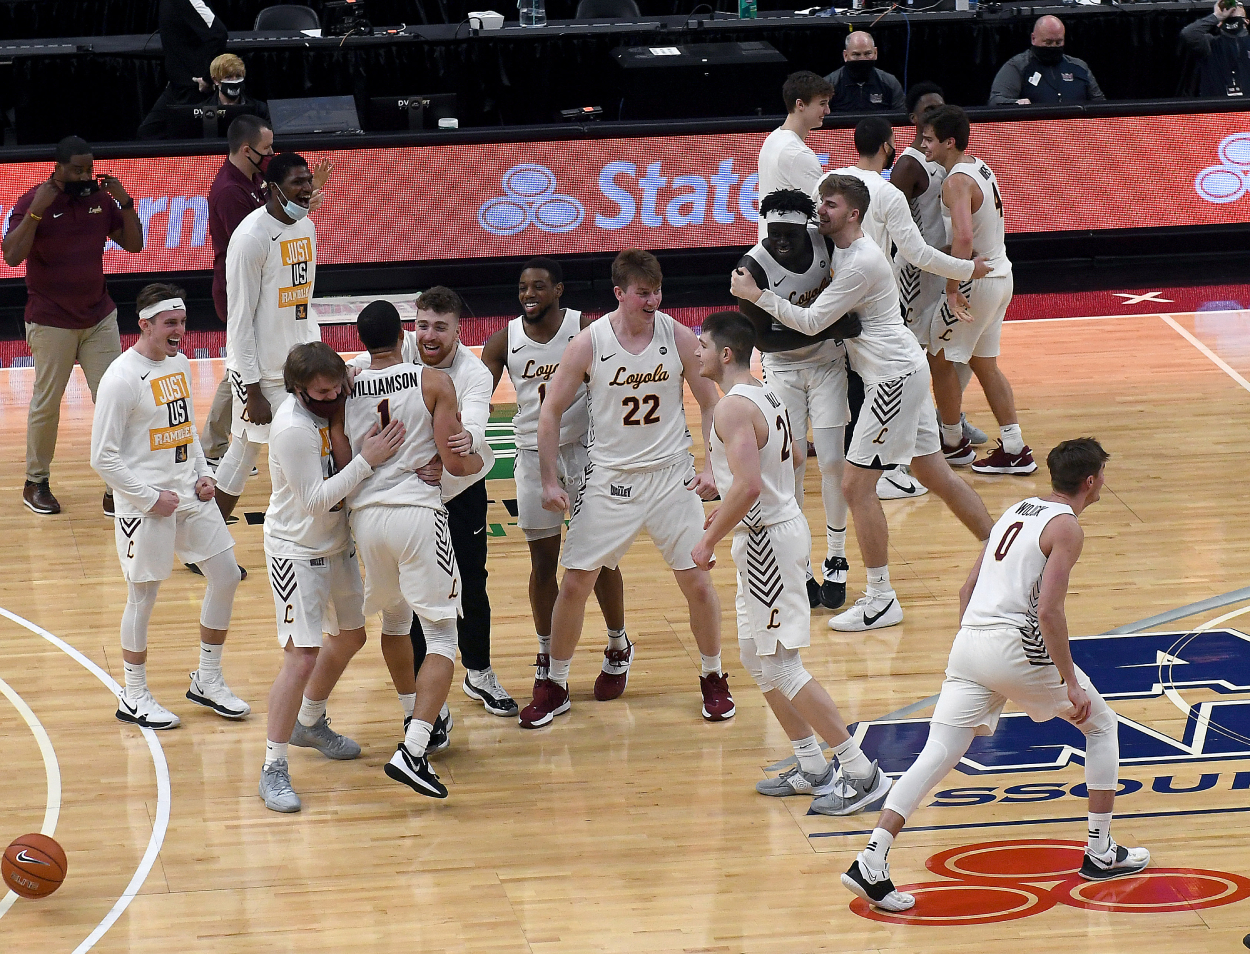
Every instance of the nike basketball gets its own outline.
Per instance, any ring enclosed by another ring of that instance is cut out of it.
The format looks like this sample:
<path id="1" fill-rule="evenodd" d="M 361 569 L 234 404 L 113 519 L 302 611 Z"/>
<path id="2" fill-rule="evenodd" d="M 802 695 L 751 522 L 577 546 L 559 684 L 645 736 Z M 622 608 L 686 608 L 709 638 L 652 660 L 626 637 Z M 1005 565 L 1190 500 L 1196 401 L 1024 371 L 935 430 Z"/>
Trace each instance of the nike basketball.
<path id="1" fill-rule="evenodd" d="M 52 838 L 38 833 L 22 835 L 13 841 L 6 849 L 0 862 L 0 875 L 5 887 L 23 898 L 36 899 L 48 896 L 59 888 L 67 872 L 67 860 L 63 848 Z"/>

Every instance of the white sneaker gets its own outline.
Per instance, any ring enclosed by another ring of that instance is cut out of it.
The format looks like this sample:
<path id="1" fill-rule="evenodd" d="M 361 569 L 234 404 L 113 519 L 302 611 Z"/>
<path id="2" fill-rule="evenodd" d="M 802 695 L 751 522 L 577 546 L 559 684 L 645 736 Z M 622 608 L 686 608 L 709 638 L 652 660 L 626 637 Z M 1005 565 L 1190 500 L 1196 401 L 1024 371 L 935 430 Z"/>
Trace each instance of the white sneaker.
<path id="1" fill-rule="evenodd" d="M 894 594 L 884 599 L 866 595 L 861 598 L 848 610 L 830 619 L 829 626 L 833 630 L 843 632 L 859 632 L 897 625 L 903 618 L 903 612 Z"/>
<path id="2" fill-rule="evenodd" d="M 515 716 L 519 713 L 519 706 L 500 684 L 492 667 L 480 671 L 468 670 L 462 684 L 462 688 L 466 696 L 482 703 L 487 712 L 500 717 Z"/>
<path id="3" fill-rule="evenodd" d="M 1099 854 L 1092 853 L 1087 846 L 1079 874 L 1084 880 L 1099 881 L 1136 874 L 1148 866 L 1150 859 L 1150 852 L 1143 847 L 1127 848 L 1118 845 L 1113 839 L 1109 839 L 1109 847 L 1106 852 Z"/>
<path id="4" fill-rule="evenodd" d="M 201 679 L 198 669 L 190 674 L 190 685 L 185 698 L 211 709 L 226 718 L 241 719 L 251 712 L 250 706 L 234 695 L 225 683 L 223 678 L 219 677 L 214 681 Z"/>
<path id="5" fill-rule="evenodd" d="M 300 799 L 293 789 L 289 775 L 288 760 L 284 758 L 276 760 L 262 770 L 258 787 L 258 793 L 265 803 L 266 808 L 276 812 L 287 813 L 300 812 L 302 805 Z"/>
<path id="6" fill-rule="evenodd" d="M 136 692 L 129 689 L 123 689 L 118 698 L 118 707 L 115 715 L 118 720 L 156 730 L 164 730 L 176 728 L 180 725 L 179 717 L 159 704 L 148 689 L 144 688 Z"/>
<path id="7" fill-rule="evenodd" d="M 866 862 L 862 851 L 841 879 L 842 884 L 853 893 L 867 901 L 873 906 L 889 912 L 901 912 L 911 909 L 915 903 L 915 896 L 897 891 L 890 878 L 888 864 L 885 869 L 879 871 L 871 868 Z"/>
<path id="8" fill-rule="evenodd" d="M 876 492 L 879 499 L 884 500 L 904 499 L 922 496 L 928 493 L 928 489 L 922 484 L 905 468 L 897 468 L 892 470 L 884 471 L 879 478 L 876 485 Z"/>

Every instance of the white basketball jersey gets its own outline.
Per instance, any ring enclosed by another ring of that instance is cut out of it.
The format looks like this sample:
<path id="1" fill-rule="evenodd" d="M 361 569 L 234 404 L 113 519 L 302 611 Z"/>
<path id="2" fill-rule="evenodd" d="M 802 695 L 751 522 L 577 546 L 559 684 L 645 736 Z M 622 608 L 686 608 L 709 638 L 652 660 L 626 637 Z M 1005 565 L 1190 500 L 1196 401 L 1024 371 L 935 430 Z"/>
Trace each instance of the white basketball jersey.
<path id="1" fill-rule="evenodd" d="M 830 258 L 825 240 L 815 226 L 808 226 L 808 235 L 812 250 L 812 261 L 807 270 L 801 274 L 791 271 L 776 261 L 761 242 L 745 253 L 762 268 L 766 276 L 768 289 L 800 307 L 808 307 L 831 281 Z M 830 340 L 784 352 L 764 353 L 762 360 L 765 371 L 789 370 L 823 365 L 835 360 L 844 360 L 844 348 L 841 343 Z M 782 329 L 786 327 L 773 320 L 773 329 Z"/>
<path id="2" fill-rule="evenodd" d="M 548 343 L 537 342 L 526 336 L 524 318 L 513 318 L 508 325 L 508 340 L 507 371 L 516 391 L 518 408 L 514 421 L 516 447 L 532 450 L 537 448 L 537 434 L 540 406 L 550 382 L 569 343 L 580 331 L 581 311 L 566 309 L 563 323 Z M 560 444 L 564 445 L 583 440 L 589 425 L 586 404 L 586 387 L 582 384 L 576 393 L 574 400 L 561 418 Z"/>
<path id="3" fill-rule="evenodd" d="M 349 504 L 354 510 L 369 506 L 419 506 L 437 510 L 443 509 L 440 486 L 423 482 L 414 472 L 438 454 L 430 413 L 425 402 L 420 382 L 425 370 L 422 365 L 404 362 L 380 370 L 364 369 L 358 373 L 346 403 L 345 431 L 353 449 L 358 451 L 370 429 L 375 425 L 382 427 L 392 420 L 401 420 L 407 428 L 402 448 L 361 483 L 349 497 Z"/>
<path id="4" fill-rule="evenodd" d="M 973 628 L 1015 628 L 1021 631 L 1026 654 L 1032 662 L 1041 665 L 1052 664 L 1040 634 L 1038 607 L 1041 579 L 1047 560 L 1040 547 L 1040 535 L 1055 516 L 1074 513 L 1068 505 L 1033 497 L 1022 501 L 1008 509 L 992 528 L 977 581 L 962 620 L 962 626 Z"/>
<path id="5" fill-rule="evenodd" d="M 908 146 L 899 156 L 909 156 L 920 164 L 928 176 L 928 186 L 924 193 L 917 197 L 909 200 L 912 216 L 926 243 L 934 247 L 942 248 L 946 243 L 946 227 L 943 220 L 942 193 L 942 186 L 946 176 L 946 170 L 941 164 L 929 161 L 921 150 Z"/>
<path id="6" fill-rule="evenodd" d="M 770 430 L 767 443 L 760 451 L 762 489 L 758 498 L 736 529 L 756 530 L 802 516 L 795 497 L 795 477 L 792 453 L 793 438 L 786 408 L 770 387 L 738 384 L 724 396 L 740 396 L 751 400 L 762 412 Z M 713 427 L 710 445 L 710 458 L 719 493 L 723 498 L 732 486 L 733 478 L 728 462 L 724 444 Z"/>
<path id="7" fill-rule="evenodd" d="M 631 354 L 619 343 L 607 314 L 591 324 L 592 355 L 588 389 L 589 431 L 589 458 L 593 464 L 619 470 L 660 469 L 688 456 L 692 441 L 684 415 L 683 365 L 675 343 L 674 319 L 659 310 L 655 314 L 652 340 L 640 355 Z"/>
<path id="8" fill-rule="evenodd" d="M 1005 248 L 1005 222 L 1002 199 L 994 173 L 982 160 L 969 157 L 971 162 L 958 164 L 947 174 L 947 178 L 957 174 L 966 175 L 976 183 L 982 194 L 981 206 L 972 214 L 973 234 L 973 250 L 976 255 L 984 257 L 994 273 L 999 274 L 1011 266 Z M 945 231 L 948 238 L 952 234 L 949 208 L 943 204 L 942 211 Z"/>

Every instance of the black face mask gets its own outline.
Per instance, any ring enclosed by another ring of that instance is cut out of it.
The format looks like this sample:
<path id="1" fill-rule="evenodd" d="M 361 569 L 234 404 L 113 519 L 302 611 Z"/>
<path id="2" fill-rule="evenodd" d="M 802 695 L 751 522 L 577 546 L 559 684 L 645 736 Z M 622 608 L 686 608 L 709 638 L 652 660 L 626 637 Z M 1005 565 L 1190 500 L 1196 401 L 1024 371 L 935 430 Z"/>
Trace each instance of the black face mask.
<path id="1" fill-rule="evenodd" d="M 873 74 L 875 67 L 875 61 L 871 60 L 851 60 L 844 63 L 844 71 L 853 82 L 860 83 L 866 82 Z"/>
<path id="2" fill-rule="evenodd" d="M 1040 64 L 1047 66 L 1054 66 L 1059 64 L 1063 60 L 1064 50 L 1064 46 L 1041 46 L 1033 45 L 1031 48 L 1033 56 Z"/>
<path id="3" fill-rule="evenodd" d="M 244 86 L 244 80 L 237 81 L 224 81 L 219 84 L 219 89 L 224 96 L 229 99 L 239 99 L 243 96 Z"/>
<path id="4" fill-rule="evenodd" d="M 1246 32 L 1246 24 L 1243 18 L 1234 16 L 1230 16 L 1223 21 L 1220 25 L 1220 29 L 1224 34 L 1232 36 L 1237 36 Z"/>
<path id="5" fill-rule="evenodd" d="M 63 190 L 68 196 L 75 197 L 86 197 L 100 190 L 99 183 L 94 179 L 85 180 L 67 181 L 63 183 Z"/>
<path id="6" fill-rule="evenodd" d="M 347 395 L 346 388 L 341 386 L 338 396 L 334 399 L 327 401 L 320 401 L 311 399 L 306 391 L 299 392 L 300 396 L 308 410 L 314 414 L 327 420 L 331 420 L 337 412 L 345 403 Z"/>
<path id="7" fill-rule="evenodd" d="M 886 170 L 890 170 L 895 162 L 897 156 L 897 152 L 894 148 L 890 148 L 883 169 Z"/>

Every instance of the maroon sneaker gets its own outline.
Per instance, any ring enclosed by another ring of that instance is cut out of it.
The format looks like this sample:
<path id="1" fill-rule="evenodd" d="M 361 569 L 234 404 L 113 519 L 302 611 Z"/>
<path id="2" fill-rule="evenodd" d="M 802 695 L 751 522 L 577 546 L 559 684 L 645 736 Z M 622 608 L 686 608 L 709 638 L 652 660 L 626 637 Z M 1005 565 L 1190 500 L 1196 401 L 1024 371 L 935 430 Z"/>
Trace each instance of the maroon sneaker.
<path id="1" fill-rule="evenodd" d="M 941 450 L 949 465 L 953 467 L 965 466 L 973 462 L 976 458 L 976 452 L 973 448 L 969 439 L 965 436 L 954 446 L 948 445 L 944 442 L 941 443 Z"/>
<path id="2" fill-rule="evenodd" d="M 571 705 L 567 688 L 560 686 L 549 678 L 545 678 L 536 686 L 532 702 L 519 713 L 519 723 L 522 728 L 531 729 L 550 724 L 555 716 L 569 711 Z"/>
<path id="3" fill-rule="evenodd" d="M 705 720 L 713 722 L 724 721 L 735 716 L 736 708 L 727 684 L 727 675 L 723 673 L 716 673 L 701 677 L 700 683 L 703 700 L 702 716 Z"/>
<path id="4" fill-rule="evenodd" d="M 535 676 L 533 690 L 536 695 L 540 682 L 547 680 L 549 673 L 549 654 L 545 653 L 538 653 L 536 657 L 535 668 Z"/>
<path id="5" fill-rule="evenodd" d="M 599 701 L 609 701 L 621 697 L 627 684 L 634 645 L 630 642 L 624 650 L 614 650 L 605 648 L 601 671 L 596 680 L 594 688 L 594 698 Z"/>
<path id="6" fill-rule="evenodd" d="M 1020 454 L 1013 455 L 1006 452 L 1000 439 L 994 450 L 986 457 L 973 463 L 971 469 L 978 474 L 994 474 L 1027 475 L 1037 471 L 1037 465 L 1031 453 L 1031 449 L 1026 445 Z"/>

